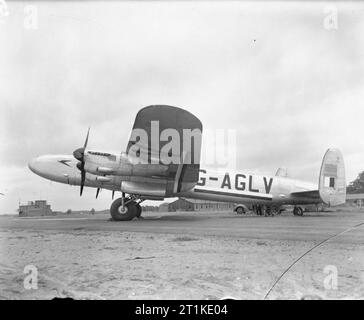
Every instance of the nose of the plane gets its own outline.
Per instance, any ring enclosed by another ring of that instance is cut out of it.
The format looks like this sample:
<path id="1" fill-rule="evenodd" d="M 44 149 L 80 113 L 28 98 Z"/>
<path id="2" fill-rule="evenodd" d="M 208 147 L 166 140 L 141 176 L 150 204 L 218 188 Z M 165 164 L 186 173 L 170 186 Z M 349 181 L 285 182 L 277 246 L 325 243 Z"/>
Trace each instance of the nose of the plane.
<path id="1" fill-rule="evenodd" d="M 64 183 L 69 183 L 69 177 L 74 174 L 74 167 L 70 165 L 72 158 L 66 155 L 43 155 L 29 161 L 28 164 L 29 169 L 34 173 L 42 177 L 50 180 L 59 182 Z M 65 160 L 67 162 L 61 162 Z"/>
<path id="2" fill-rule="evenodd" d="M 37 174 L 38 174 L 39 170 L 38 165 L 38 158 L 34 158 L 30 160 L 28 164 L 29 169 L 33 172 Z"/>

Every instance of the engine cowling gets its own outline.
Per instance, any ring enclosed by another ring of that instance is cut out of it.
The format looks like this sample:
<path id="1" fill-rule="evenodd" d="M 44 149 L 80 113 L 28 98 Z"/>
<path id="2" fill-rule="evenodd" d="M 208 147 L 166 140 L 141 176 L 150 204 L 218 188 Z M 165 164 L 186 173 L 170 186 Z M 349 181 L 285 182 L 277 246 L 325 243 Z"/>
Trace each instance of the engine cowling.
<path id="1" fill-rule="evenodd" d="M 134 176 L 153 177 L 151 176 L 167 177 L 169 173 L 167 165 L 153 164 L 138 164 L 132 165 L 134 164 L 123 163 L 118 165 L 108 166 L 102 165 L 92 162 L 86 162 L 85 166 L 85 170 L 89 173 L 97 175 L 105 175 L 128 176 Z"/>

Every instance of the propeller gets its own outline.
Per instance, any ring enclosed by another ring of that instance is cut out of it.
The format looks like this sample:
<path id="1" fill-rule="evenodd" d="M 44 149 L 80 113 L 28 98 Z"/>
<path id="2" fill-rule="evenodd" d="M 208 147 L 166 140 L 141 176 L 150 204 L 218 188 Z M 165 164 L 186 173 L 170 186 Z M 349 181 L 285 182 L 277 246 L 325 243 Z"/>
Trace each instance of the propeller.
<path id="1" fill-rule="evenodd" d="M 81 179 L 80 192 L 80 196 L 82 196 L 85 180 L 86 176 L 86 172 L 84 168 L 85 166 L 85 152 L 88 142 L 90 128 L 88 128 L 88 130 L 86 138 L 83 147 L 77 149 L 73 152 L 73 156 L 79 161 L 76 166 L 81 172 Z"/>
<path id="2" fill-rule="evenodd" d="M 96 194 L 96 198 L 97 200 L 100 190 L 100 188 L 97 188 Z"/>

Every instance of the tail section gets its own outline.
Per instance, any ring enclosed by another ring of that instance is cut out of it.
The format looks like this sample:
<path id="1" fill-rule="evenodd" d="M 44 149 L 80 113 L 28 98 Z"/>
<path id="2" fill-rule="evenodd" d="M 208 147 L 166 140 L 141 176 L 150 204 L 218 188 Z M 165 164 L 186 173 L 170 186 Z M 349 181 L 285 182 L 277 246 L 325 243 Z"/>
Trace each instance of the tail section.
<path id="1" fill-rule="evenodd" d="M 321 199 L 324 203 L 328 205 L 333 206 L 339 205 L 345 203 L 346 199 L 346 186 L 345 169 L 343 156 L 341 152 L 337 149 L 328 149 L 324 155 L 321 167 L 319 179 L 319 194 Z"/>
<path id="2" fill-rule="evenodd" d="M 288 177 L 288 173 L 287 168 L 281 167 L 279 168 L 278 169 L 275 175 L 276 176 L 283 177 L 287 178 Z"/>

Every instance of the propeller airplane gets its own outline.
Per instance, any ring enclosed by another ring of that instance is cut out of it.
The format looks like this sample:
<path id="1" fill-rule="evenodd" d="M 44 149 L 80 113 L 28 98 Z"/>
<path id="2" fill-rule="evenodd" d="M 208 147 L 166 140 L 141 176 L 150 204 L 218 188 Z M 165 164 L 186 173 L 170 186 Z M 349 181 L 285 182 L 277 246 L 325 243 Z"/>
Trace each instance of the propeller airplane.
<path id="1" fill-rule="evenodd" d="M 202 134 L 202 123 L 198 118 L 184 109 L 163 105 L 153 105 L 141 109 L 137 114 L 126 150 L 118 154 L 93 151 L 87 148 L 90 131 L 89 127 L 83 146 L 75 150 L 72 155 L 44 155 L 31 160 L 28 165 L 31 171 L 44 178 L 61 183 L 80 186 L 80 197 L 85 187 L 96 188 L 96 199 L 102 189 L 111 190 L 113 199 L 115 191 L 121 192 L 121 197 L 113 201 L 110 208 L 112 219 L 118 221 L 126 221 L 141 217 L 141 203 L 146 200 L 164 200 L 165 198 L 178 197 L 247 204 L 260 204 L 272 212 L 279 212 L 281 206 L 289 204 L 294 205 L 293 215 L 303 215 L 303 205 L 323 203 L 334 206 L 345 203 L 346 189 L 344 160 L 340 151 L 336 149 L 328 149 L 323 158 L 318 183 L 310 183 L 287 177 L 285 170 L 279 170 L 275 176 L 256 175 L 242 170 L 228 170 L 224 172 L 214 172 L 200 167 L 200 154 Z"/>

